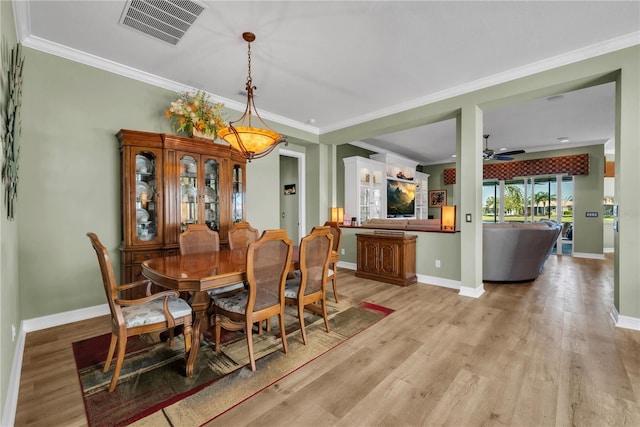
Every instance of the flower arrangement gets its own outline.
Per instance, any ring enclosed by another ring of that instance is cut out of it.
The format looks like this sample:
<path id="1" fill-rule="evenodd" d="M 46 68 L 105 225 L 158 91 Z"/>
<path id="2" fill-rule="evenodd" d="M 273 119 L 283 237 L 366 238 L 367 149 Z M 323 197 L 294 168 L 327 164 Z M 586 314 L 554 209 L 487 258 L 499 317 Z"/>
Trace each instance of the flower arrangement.
<path id="1" fill-rule="evenodd" d="M 171 106 L 164 112 L 167 119 L 175 118 L 172 125 L 173 130 L 177 132 L 186 132 L 191 136 L 195 133 L 200 133 L 212 139 L 216 137 L 218 128 L 226 127 L 223 111 L 224 104 L 220 103 L 212 103 L 209 99 L 209 95 L 202 91 L 197 91 L 193 94 L 188 92 L 181 93 L 177 101 L 171 102 Z"/>

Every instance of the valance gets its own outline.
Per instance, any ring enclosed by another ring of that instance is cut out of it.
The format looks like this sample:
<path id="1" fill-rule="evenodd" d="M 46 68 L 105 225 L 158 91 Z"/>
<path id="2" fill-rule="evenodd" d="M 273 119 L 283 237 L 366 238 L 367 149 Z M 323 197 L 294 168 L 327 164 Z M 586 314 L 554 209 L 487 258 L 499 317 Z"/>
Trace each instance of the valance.
<path id="1" fill-rule="evenodd" d="M 574 155 L 519 161 L 506 162 L 486 164 L 483 167 L 483 180 L 491 179 L 504 180 L 512 179 L 518 177 L 561 174 L 576 175 L 588 175 L 589 171 L 589 154 Z M 456 168 L 449 168 L 444 170 L 444 185 L 456 184 Z"/>

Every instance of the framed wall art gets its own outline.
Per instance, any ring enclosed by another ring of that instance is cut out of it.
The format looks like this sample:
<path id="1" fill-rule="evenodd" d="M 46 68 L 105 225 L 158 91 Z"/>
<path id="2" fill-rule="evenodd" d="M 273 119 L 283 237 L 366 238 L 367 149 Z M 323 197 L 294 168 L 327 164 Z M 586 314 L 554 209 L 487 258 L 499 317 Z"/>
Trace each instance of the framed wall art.
<path id="1" fill-rule="evenodd" d="M 446 190 L 432 190 L 430 191 L 429 192 L 429 207 L 438 207 L 445 206 L 446 204 Z"/>

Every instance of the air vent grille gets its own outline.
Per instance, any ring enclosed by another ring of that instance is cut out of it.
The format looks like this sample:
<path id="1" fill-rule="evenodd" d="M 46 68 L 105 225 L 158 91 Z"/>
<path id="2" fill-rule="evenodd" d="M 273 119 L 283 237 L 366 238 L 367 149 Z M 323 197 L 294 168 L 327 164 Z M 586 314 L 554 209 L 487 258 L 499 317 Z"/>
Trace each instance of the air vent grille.
<path id="1" fill-rule="evenodd" d="M 120 22 L 120 23 L 158 39 L 176 46 L 188 30 L 203 11 L 204 7 L 197 2 L 189 0 L 131 0 L 126 3 Z"/>

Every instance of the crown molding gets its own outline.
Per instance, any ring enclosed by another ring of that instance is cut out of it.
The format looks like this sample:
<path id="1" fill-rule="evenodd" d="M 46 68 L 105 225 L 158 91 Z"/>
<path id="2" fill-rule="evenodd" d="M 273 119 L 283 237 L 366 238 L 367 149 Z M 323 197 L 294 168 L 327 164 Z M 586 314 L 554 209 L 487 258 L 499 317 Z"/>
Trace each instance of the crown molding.
<path id="1" fill-rule="evenodd" d="M 640 31 L 638 31 L 593 45 L 552 57 L 467 83 L 406 102 L 394 105 L 386 108 L 320 128 L 321 134 L 339 130 L 423 106 L 433 103 L 507 82 L 566 65 L 640 44 Z"/>
<path id="2" fill-rule="evenodd" d="M 611 52 L 640 44 L 640 31 L 632 33 L 529 64 L 441 91 L 432 94 L 320 128 L 265 111 L 261 112 L 261 116 L 267 120 L 317 135 L 339 130 L 436 102 L 496 85 Z M 196 89 L 185 85 L 93 55 L 39 38 L 31 35 L 30 16 L 28 2 L 13 0 L 14 18 L 18 40 L 25 46 L 146 83 L 177 92 Z M 244 110 L 245 104 L 215 94 L 208 93 L 215 101 L 224 103 L 226 107 L 240 112 Z"/>
<path id="3" fill-rule="evenodd" d="M 84 52 L 31 35 L 25 37 L 21 36 L 29 31 L 30 26 L 21 19 L 20 29 L 17 33 L 21 42 L 24 46 L 63 58 L 122 76 L 158 87 L 176 92 L 193 91 L 199 89 L 160 77 L 156 75 Z M 266 111 L 261 111 L 260 115 L 264 119 L 316 135 L 320 134 L 320 128 L 303 123 Z M 209 94 L 214 102 L 221 102 L 228 108 L 240 112 L 244 111 L 246 104 L 212 93 L 204 91 Z"/>

